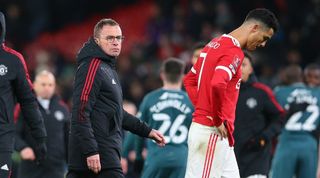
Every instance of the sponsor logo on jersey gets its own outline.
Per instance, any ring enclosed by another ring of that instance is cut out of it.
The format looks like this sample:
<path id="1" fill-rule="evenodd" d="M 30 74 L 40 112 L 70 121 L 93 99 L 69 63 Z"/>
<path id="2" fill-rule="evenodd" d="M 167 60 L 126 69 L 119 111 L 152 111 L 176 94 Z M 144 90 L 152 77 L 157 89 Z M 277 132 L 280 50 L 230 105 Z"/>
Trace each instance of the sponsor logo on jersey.
<path id="1" fill-rule="evenodd" d="M 183 99 L 183 95 L 178 95 L 180 94 L 174 93 L 165 92 L 158 98 L 161 100 L 165 100 L 169 98 L 172 99 Z"/>
<path id="2" fill-rule="evenodd" d="M 5 65 L 1 64 L 0 67 L 0 76 L 3 76 L 7 74 L 8 70 L 8 69 Z"/>

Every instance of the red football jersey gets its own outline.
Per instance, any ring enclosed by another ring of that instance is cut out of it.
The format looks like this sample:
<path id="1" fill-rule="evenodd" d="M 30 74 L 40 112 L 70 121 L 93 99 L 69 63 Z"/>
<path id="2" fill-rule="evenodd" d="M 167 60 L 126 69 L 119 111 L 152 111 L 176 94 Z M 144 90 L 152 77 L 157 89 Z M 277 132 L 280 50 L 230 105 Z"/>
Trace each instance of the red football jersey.
<path id="1" fill-rule="evenodd" d="M 225 123 L 228 131 L 228 140 L 231 147 L 234 143 L 233 135 L 236 105 L 238 98 L 241 79 L 241 71 L 240 67 L 243 61 L 244 55 L 240 47 L 240 43 L 236 39 L 229 35 L 224 34 L 220 37 L 214 39 L 204 47 L 196 63 L 188 74 L 184 77 L 184 84 L 187 92 L 192 102 L 195 107 L 195 111 L 193 115 L 193 122 L 208 126 L 219 126 L 223 123 Z"/>

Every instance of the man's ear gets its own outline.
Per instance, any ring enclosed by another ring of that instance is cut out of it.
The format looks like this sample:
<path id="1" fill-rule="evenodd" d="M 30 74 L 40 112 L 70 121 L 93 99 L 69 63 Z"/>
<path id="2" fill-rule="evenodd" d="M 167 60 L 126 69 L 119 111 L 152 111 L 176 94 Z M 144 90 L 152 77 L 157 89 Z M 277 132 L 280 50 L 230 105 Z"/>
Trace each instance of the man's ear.
<path id="1" fill-rule="evenodd" d="M 160 71 L 160 78 L 163 82 L 165 80 L 165 76 L 163 71 Z"/>
<path id="2" fill-rule="evenodd" d="M 254 71 L 252 65 L 250 68 L 250 76 Z"/>
<path id="3" fill-rule="evenodd" d="M 94 38 L 94 41 L 98 44 L 99 44 L 99 40 L 96 38 Z"/>
<path id="4" fill-rule="evenodd" d="M 259 28 L 260 26 L 257 24 L 253 24 L 252 28 L 251 29 L 252 32 L 256 32 Z"/>

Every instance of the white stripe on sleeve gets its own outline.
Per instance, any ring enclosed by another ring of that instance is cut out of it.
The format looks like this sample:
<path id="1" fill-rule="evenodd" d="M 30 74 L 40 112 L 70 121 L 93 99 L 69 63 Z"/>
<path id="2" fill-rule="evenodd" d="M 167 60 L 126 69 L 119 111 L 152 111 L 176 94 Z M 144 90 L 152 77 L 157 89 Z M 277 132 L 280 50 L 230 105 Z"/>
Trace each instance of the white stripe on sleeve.
<path id="1" fill-rule="evenodd" d="M 192 74 L 193 73 L 196 74 L 197 73 L 195 69 L 194 68 L 193 66 L 191 69 Z"/>
<path id="2" fill-rule="evenodd" d="M 218 66 L 215 68 L 215 70 L 220 69 L 221 69 L 227 72 L 229 76 L 229 80 L 233 79 L 232 78 L 232 74 L 231 71 L 228 67 L 222 66 Z"/>

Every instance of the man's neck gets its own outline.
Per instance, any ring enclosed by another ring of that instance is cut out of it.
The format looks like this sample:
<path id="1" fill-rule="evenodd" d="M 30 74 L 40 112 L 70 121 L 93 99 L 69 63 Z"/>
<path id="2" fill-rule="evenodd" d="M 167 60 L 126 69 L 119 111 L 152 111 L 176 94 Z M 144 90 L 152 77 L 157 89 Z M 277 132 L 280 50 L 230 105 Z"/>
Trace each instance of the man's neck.
<path id="1" fill-rule="evenodd" d="M 229 33 L 229 35 L 230 35 L 239 41 L 240 45 L 240 48 L 244 48 L 246 46 L 247 40 L 247 36 L 245 32 L 244 28 L 246 28 L 246 27 L 242 25 L 243 26 L 241 26 Z"/>
<path id="2" fill-rule="evenodd" d="M 181 86 L 180 82 L 179 84 L 165 83 L 164 82 L 163 89 L 170 90 L 181 90 Z"/>

